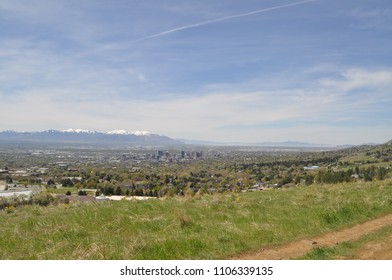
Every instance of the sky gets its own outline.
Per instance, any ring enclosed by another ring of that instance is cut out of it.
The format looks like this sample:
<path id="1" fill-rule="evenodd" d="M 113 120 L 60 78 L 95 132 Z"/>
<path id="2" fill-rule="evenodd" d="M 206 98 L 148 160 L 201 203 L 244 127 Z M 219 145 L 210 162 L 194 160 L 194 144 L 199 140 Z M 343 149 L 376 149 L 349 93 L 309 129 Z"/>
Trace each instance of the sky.
<path id="1" fill-rule="evenodd" d="M 301 141 L 311 143 L 340 145 L 347 144 L 383 143 L 392 139 L 392 0 L 323 0 L 307 1 L 285 0 L 49 0 L 0 0 L 0 130 L 33 131 L 39 130 L 79 128 L 103 132 L 122 129 L 130 131 L 145 130 L 175 138 L 229 142 Z"/>

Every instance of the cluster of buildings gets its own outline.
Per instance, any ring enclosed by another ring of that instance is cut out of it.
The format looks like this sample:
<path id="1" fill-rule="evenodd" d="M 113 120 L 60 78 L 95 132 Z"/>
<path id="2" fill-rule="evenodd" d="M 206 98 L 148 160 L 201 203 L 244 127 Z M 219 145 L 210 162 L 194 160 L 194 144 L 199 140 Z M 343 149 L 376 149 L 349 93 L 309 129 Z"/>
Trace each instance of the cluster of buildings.
<path id="1" fill-rule="evenodd" d="M 166 161 L 170 162 L 177 161 L 186 160 L 190 160 L 199 159 L 203 157 L 203 152 L 201 151 L 191 151 L 193 152 L 185 151 L 181 151 L 180 154 L 172 153 L 168 151 L 164 152 L 165 151 L 158 150 L 156 154 L 153 157 L 159 161 Z"/>

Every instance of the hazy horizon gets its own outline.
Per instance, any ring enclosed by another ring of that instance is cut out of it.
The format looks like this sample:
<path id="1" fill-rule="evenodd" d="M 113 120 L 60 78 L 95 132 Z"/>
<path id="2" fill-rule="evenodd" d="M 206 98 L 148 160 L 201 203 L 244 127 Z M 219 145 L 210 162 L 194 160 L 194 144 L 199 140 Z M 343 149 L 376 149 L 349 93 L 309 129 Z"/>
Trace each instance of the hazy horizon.
<path id="1" fill-rule="evenodd" d="M 246 143 L 295 141 L 334 145 L 373 143 L 384 143 L 391 140 L 392 114 L 392 2 L 385 0 L 333 1 L 248 0 L 244 1 L 168 0 L 157 1 L 57 0 L 2 0 L 0 6 L 0 75 L 0 131 L 8 130 L 25 131 L 78 128 L 104 132 L 123 129 L 129 131 L 144 130 L 174 138 L 221 142 L 242 142 Z"/>
<path id="2" fill-rule="evenodd" d="M 312 147 L 310 146 L 319 147 L 333 147 L 344 146 L 369 145 L 377 145 L 386 143 L 391 140 L 380 143 L 369 142 L 365 142 L 360 144 L 353 144 L 349 143 L 341 144 L 335 144 L 317 143 L 305 141 L 298 141 L 294 139 L 287 139 L 283 141 L 265 141 L 262 139 L 253 142 L 239 141 L 232 141 L 228 140 L 224 141 L 215 141 L 207 139 L 193 139 L 177 137 L 173 137 L 173 138 L 168 135 L 157 134 L 153 132 L 147 131 L 138 131 L 140 130 L 132 131 L 121 130 L 101 131 L 94 131 L 86 130 L 78 128 L 78 129 L 71 128 L 64 130 L 51 129 L 35 131 L 24 131 L 8 130 L 0 131 L 0 133 L 8 132 L 17 133 L 41 133 L 53 131 L 62 133 L 63 132 L 69 132 L 78 134 L 81 133 L 93 134 L 95 133 L 113 135 L 153 136 L 155 135 L 160 136 L 165 136 L 170 138 L 174 140 L 177 140 L 185 144 L 196 145 L 210 145 L 214 146 L 219 145 L 234 145 L 247 146 L 258 145 L 275 146 L 281 144 L 289 146 L 303 146 Z"/>

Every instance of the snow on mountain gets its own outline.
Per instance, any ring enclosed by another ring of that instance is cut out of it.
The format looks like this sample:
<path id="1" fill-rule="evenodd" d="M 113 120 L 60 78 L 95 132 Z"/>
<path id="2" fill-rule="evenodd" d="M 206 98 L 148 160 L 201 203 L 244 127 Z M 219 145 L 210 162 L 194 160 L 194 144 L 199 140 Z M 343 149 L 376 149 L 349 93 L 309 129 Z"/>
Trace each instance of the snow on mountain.
<path id="1" fill-rule="evenodd" d="M 106 134 L 115 135 L 127 135 L 144 136 L 150 136 L 151 134 L 150 132 L 146 131 L 142 131 L 136 130 L 138 131 L 129 132 L 125 130 L 114 130 L 106 133 Z"/>
<path id="2" fill-rule="evenodd" d="M 131 133 L 125 130 L 113 130 L 108 132 L 105 134 L 114 135 L 130 135 Z"/>
<path id="3" fill-rule="evenodd" d="M 137 131 L 139 130 L 132 132 L 130 133 L 137 136 L 150 136 L 151 134 L 150 132 L 146 131 Z"/>
<path id="4" fill-rule="evenodd" d="M 61 132 L 76 133 L 95 133 L 92 131 L 81 129 L 76 129 L 70 128 L 66 130 L 62 130 Z"/>

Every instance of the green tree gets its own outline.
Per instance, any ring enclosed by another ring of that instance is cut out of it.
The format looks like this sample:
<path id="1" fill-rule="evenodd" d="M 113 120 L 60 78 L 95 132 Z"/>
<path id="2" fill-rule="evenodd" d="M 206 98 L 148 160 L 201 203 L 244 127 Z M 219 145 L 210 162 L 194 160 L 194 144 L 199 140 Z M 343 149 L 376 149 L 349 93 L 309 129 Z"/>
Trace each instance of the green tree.
<path id="1" fill-rule="evenodd" d="M 120 186 L 118 186 L 115 191 L 115 195 L 122 195 L 122 190 Z"/>
<path id="2" fill-rule="evenodd" d="M 86 191 L 80 190 L 78 193 L 79 196 L 86 196 L 87 194 L 87 192 Z"/>
<path id="3" fill-rule="evenodd" d="M 309 185 L 313 184 L 314 180 L 314 179 L 313 175 L 307 174 L 305 178 L 305 184 L 307 185 Z"/>
<path id="4" fill-rule="evenodd" d="M 53 179 L 49 179 L 47 182 L 47 185 L 50 186 L 55 185 L 55 181 Z"/>
<path id="5" fill-rule="evenodd" d="M 67 178 L 66 179 L 62 179 L 61 182 L 62 186 L 65 187 L 72 187 L 74 184 L 71 179 Z"/>

